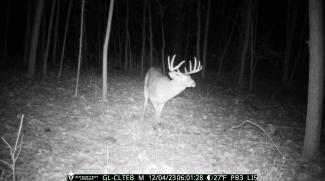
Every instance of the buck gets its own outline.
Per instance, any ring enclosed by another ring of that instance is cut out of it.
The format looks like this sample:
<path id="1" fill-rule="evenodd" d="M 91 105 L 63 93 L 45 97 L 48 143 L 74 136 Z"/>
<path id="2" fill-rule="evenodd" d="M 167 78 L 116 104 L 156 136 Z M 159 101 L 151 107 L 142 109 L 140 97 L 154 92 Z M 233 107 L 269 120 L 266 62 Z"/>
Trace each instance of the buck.
<path id="1" fill-rule="evenodd" d="M 173 55 L 171 62 L 169 55 L 168 58 L 169 78 L 161 73 L 161 70 L 153 67 L 150 68 L 146 74 L 144 82 L 144 104 L 143 111 L 141 116 L 141 120 L 143 121 L 146 108 L 148 103 L 149 98 L 155 110 L 155 119 L 158 124 L 159 122 L 160 116 L 163 108 L 166 102 L 174 97 L 180 93 L 188 87 L 195 87 L 196 85 L 195 81 L 191 78 L 190 74 L 196 73 L 202 70 L 202 66 L 199 60 L 198 63 L 194 56 L 194 63 L 193 68 L 190 60 L 190 67 L 188 72 L 185 66 L 185 73 L 180 72 L 179 68 L 185 63 L 185 60 L 179 63 L 178 65 L 174 66 L 174 60 L 176 55 Z"/>

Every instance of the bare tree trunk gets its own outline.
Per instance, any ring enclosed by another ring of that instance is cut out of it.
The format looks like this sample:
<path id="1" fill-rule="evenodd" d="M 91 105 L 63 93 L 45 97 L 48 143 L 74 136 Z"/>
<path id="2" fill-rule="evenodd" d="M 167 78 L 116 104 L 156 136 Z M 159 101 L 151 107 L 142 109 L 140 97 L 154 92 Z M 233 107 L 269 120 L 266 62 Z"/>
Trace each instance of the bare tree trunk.
<path id="1" fill-rule="evenodd" d="M 258 61 L 255 56 L 256 40 L 256 36 L 257 18 L 257 14 L 256 10 L 257 6 L 257 1 L 252 0 L 252 9 L 250 21 L 251 26 L 250 31 L 250 66 L 249 85 L 249 90 L 252 91 L 253 89 L 254 78 L 256 65 L 257 65 L 257 61 Z"/>
<path id="2" fill-rule="evenodd" d="M 164 59 L 165 47 L 165 33 L 163 19 L 164 10 L 163 6 L 159 0 L 157 0 L 158 6 L 159 4 L 160 12 L 160 22 L 161 30 L 162 42 L 161 55 L 162 57 L 161 56 L 162 67 L 163 73 L 164 75 L 166 71 L 165 70 L 165 63 Z"/>
<path id="3" fill-rule="evenodd" d="M 151 9 L 150 1 L 148 1 L 148 8 L 149 24 L 149 30 L 150 46 L 150 67 L 152 67 L 153 63 L 153 44 L 152 25 Z"/>
<path id="4" fill-rule="evenodd" d="M 38 0 L 36 9 L 36 13 L 34 17 L 33 28 L 31 43 L 29 53 L 28 63 L 28 67 L 27 76 L 30 78 L 34 76 L 35 72 L 36 61 L 37 53 L 38 42 L 39 38 L 39 34 L 41 19 L 43 10 L 44 2 L 43 0 Z"/>
<path id="5" fill-rule="evenodd" d="M 145 31 L 146 33 L 145 28 L 145 20 L 146 4 L 146 0 L 144 0 L 143 3 L 143 16 L 142 31 L 142 45 L 141 60 L 141 77 L 145 76 L 144 75 L 144 62 L 145 46 L 145 33 L 146 35 Z"/>
<path id="6" fill-rule="evenodd" d="M 227 40 L 222 51 L 222 53 L 219 60 L 219 64 L 217 74 L 217 83 L 220 80 L 221 76 L 222 66 L 223 68 L 224 57 L 228 48 L 228 47 L 230 43 L 231 37 L 232 39 L 233 33 L 234 32 L 236 25 L 236 21 L 238 16 L 239 10 L 238 12 L 232 26 L 232 28 L 229 35 Z"/>
<path id="7" fill-rule="evenodd" d="M 185 48 L 184 59 L 187 60 L 188 58 L 188 51 L 189 47 L 190 35 L 190 28 L 188 27 L 190 27 L 188 24 L 187 28 L 186 39 Z"/>
<path id="8" fill-rule="evenodd" d="M 82 0 L 81 15 L 80 31 L 79 44 L 79 49 L 78 60 L 77 77 L 76 81 L 75 92 L 74 96 L 77 97 L 78 95 L 78 86 L 79 82 L 80 72 L 82 57 L 83 40 L 84 24 L 84 18 L 85 0 Z"/>
<path id="9" fill-rule="evenodd" d="M 1 60 L 2 58 L 2 64 L 5 64 L 7 61 L 7 55 L 8 39 L 8 33 L 10 17 L 9 18 L 10 14 L 10 0 L 7 1 L 6 15 L 4 29 L 4 37 L 2 51 L 2 55 Z"/>
<path id="10" fill-rule="evenodd" d="M 124 69 L 127 69 L 128 65 L 128 51 L 129 35 L 128 25 L 129 17 L 128 2 L 130 1 L 126 1 L 126 14 L 125 29 L 125 45 L 124 49 L 125 47 L 124 52 L 125 52 L 124 59 L 125 57 L 124 65 Z"/>
<path id="11" fill-rule="evenodd" d="M 285 53 L 283 67 L 282 78 L 282 82 L 284 86 L 288 87 L 290 83 L 289 82 L 290 62 L 292 51 L 292 45 L 295 38 L 295 36 L 294 35 L 296 30 L 298 10 L 301 2 L 300 0 L 292 2 L 291 0 L 288 0 L 287 20 L 286 23 L 286 38 Z"/>
<path id="12" fill-rule="evenodd" d="M 122 66 L 122 41 L 121 43 L 122 39 L 122 33 L 119 33 L 118 37 L 119 36 L 118 40 L 119 38 L 119 47 L 118 62 L 119 62 L 118 65 L 119 66 L 123 67 Z M 117 7 L 116 9 L 118 9 Z M 118 14 L 117 12 L 116 14 Z"/>
<path id="13" fill-rule="evenodd" d="M 206 69 L 207 59 L 206 61 L 207 55 L 207 50 L 208 44 L 207 39 L 208 41 L 209 26 L 210 16 L 211 0 L 208 0 L 207 10 L 206 15 L 205 32 L 204 38 L 203 53 L 203 68 L 201 74 L 202 78 L 205 78 L 206 76 Z"/>
<path id="14" fill-rule="evenodd" d="M 130 34 L 128 34 L 128 40 L 129 38 L 128 43 L 129 41 L 128 46 L 128 51 L 129 53 L 128 52 L 129 56 L 129 66 L 130 68 L 128 69 L 132 70 L 132 52 Z"/>
<path id="15" fill-rule="evenodd" d="M 58 78 L 60 78 L 62 74 L 63 66 L 64 57 L 65 51 L 66 42 L 68 29 L 70 16 L 71 13 L 72 1 L 69 1 L 69 5 L 67 13 L 67 17 L 65 27 L 63 42 L 61 54 L 60 61 L 60 65 L 58 74 Z"/>
<path id="16" fill-rule="evenodd" d="M 228 33 L 226 30 L 228 18 L 226 14 L 227 10 L 227 8 L 226 4 L 227 0 L 222 0 L 217 2 L 221 3 L 219 5 L 221 9 L 220 10 L 220 17 L 218 21 L 218 35 L 217 47 L 216 52 L 222 52 L 224 49 L 224 45 L 226 44 Z M 216 56 L 219 57 L 219 55 Z"/>
<path id="17" fill-rule="evenodd" d="M 196 57 L 199 61 L 200 59 L 200 45 L 201 29 L 201 14 L 200 10 L 201 2 L 200 0 L 196 1 L 198 2 L 197 11 L 197 33 L 196 48 Z"/>
<path id="18" fill-rule="evenodd" d="M 117 65 L 115 65 L 119 67 L 122 66 L 122 44 L 123 46 L 122 41 L 122 34 L 121 25 L 121 21 L 119 16 L 117 16 L 117 33 L 118 49 L 118 56 Z M 118 2 L 116 2 L 116 14 L 119 14 Z"/>
<path id="19" fill-rule="evenodd" d="M 28 46 L 29 48 L 28 44 L 30 43 L 31 29 L 31 25 L 30 27 L 31 21 L 31 9 L 32 3 L 31 1 L 27 1 L 28 5 L 27 6 L 26 25 L 25 35 L 24 50 L 24 60 L 23 64 L 26 65 L 27 65 L 28 59 Z"/>
<path id="20" fill-rule="evenodd" d="M 43 13 L 42 17 L 41 28 L 41 36 L 39 41 L 40 43 L 39 47 L 38 47 L 40 51 L 38 51 L 38 57 L 40 57 L 40 59 L 44 58 L 46 48 L 47 38 L 47 28 L 48 22 L 47 17 L 47 13 Z M 46 7 L 45 5 L 44 8 Z"/>
<path id="21" fill-rule="evenodd" d="M 250 19 L 251 15 L 250 14 L 251 12 L 252 0 L 248 0 L 248 3 L 246 11 L 247 11 L 246 20 L 245 18 L 246 23 L 244 39 L 244 43 L 243 48 L 241 54 L 240 67 L 238 81 L 238 85 L 241 86 L 242 86 L 245 70 L 246 59 L 248 48 L 249 42 L 249 38 L 250 30 L 251 26 L 249 22 L 251 21 Z"/>
<path id="22" fill-rule="evenodd" d="M 53 0 L 52 3 L 51 8 L 52 6 L 51 11 L 49 22 L 50 21 L 49 23 L 47 36 L 46 47 L 44 56 L 43 61 L 43 76 L 46 76 L 47 74 L 47 67 L 49 51 L 50 47 L 51 37 L 52 28 L 54 13 L 55 8 L 56 4 L 56 0 Z"/>
<path id="23" fill-rule="evenodd" d="M 53 45 L 52 60 L 51 58 L 52 62 L 52 65 L 56 65 L 57 63 L 57 51 L 58 35 L 58 31 L 59 33 L 58 27 L 60 19 L 59 16 L 60 18 L 60 0 L 58 0 L 56 12 L 55 24 L 54 29 Z"/>
<path id="24" fill-rule="evenodd" d="M 308 97 L 306 123 L 304 143 L 303 150 L 303 156 L 306 158 L 312 158 L 319 150 L 321 132 L 322 126 L 321 127 L 323 109 L 322 108 L 323 97 L 324 77 L 324 48 L 323 9 L 323 0 L 309 0 L 309 34 L 310 38 L 309 57 L 309 74 Z"/>
<path id="25" fill-rule="evenodd" d="M 102 40 L 102 23 L 104 18 L 103 17 L 101 14 L 101 12 L 104 8 L 104 4 L 103 6 L 104 1 L 96 1 L 97 11 L 96 10 L 97 16 L 97 20 L 96 24 L 97 28 L 96 33 L 96 38 L 97 42 L 101 42 Z M 98 63 L 101 67 L 103 62 L 102 59 L 102 44 L 100 43 L 96 43 L 96 55 L 98 62 Z M 118 35 L 119 38 L 121 36 L 119 35 Z M 119 26 L 120 25 L 116 26 L 119 27 Z M 119 43 L 121 43 L 120 40 Z M 118 33 L 120 34 L 120 32 Z"/>
<path id="26" fill-rule="evenodd" d="M 304 18 L 302 27 L 300 31 L 299 38 L 298 52 L 295 58 L 294 59 L 294 63 L 290 73 L 290 79 L 289 81 L 292 85 L 294 77 L 298 63 L 301 61 L 302 57 L 303 56 L 305 51 L 303 50 L 306 44 L 304 40 L 305 36 L 306 27 L 307 23 L 306 24 L 307 18 Z M 290 84 L 289 86 L 291 86 Z"/>
<path id="27" fill-rule="evenodd" d="M 125 70 L 128 69 L 128 61 L 129 63 L 128 59 L 128 55 L 129 45 L 128 46 L 129 42 L 129 34 L 127 30 L 126 31 L 125 37 L 124 56 L 124 68 Z"/>
<path id="28" fill-rule="evenodd" d="M 103 48 L 103 100 L 106 100 L 107 98 L 107 63 L 107 55 L 108 47 L 109 43 L 110 35 L 112 20 L 113 12 L 114 0 L 110 0 L 110 5 L 108 17 L 106 32 L 104 45 Z"/>

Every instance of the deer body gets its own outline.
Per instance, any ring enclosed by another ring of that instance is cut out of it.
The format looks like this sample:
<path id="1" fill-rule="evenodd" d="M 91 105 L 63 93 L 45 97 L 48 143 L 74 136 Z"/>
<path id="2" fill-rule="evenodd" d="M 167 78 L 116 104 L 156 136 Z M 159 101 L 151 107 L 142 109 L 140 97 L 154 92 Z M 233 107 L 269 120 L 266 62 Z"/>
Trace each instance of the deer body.
<path id="1" fill-rule="evenodd" d="M 186 61 L 181 62 L 178 66 L 174 67 L 172 66 L 175 56 L 174 54 L 171 64 L 168 56 L 168 63 L 170 72 L 169 73 L 170 78 L 162 74 L 160 69 L 154 68 L 155 67 L 150 68 L 146 74 L 144 84 L 144 96 L 145 100 L 141 120 L 143 120 L 145 111 L 148 103 L 149 98 L 156 112 L 155 118 L 158 123 L 163 108 L 166 102 L 174 97 L 180 93 L 188 87 L 195 87 L 196 85 L 195 81 L 191 77 L 189 74 L 200 71 L 203 67 L 199 64 L 197 67 L 196 60 L 195 58 L 194 70 L 191 70 L 192 68 L 191 63 L 190 66 L 190 72 L 182 73 L 177 69 Z"/>

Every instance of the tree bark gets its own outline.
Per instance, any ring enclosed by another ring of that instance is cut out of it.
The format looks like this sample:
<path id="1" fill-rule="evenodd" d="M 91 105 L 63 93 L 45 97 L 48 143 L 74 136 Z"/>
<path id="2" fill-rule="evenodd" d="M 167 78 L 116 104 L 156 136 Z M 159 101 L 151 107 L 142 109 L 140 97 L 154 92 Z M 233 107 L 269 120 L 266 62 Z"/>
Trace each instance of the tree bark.
<path id="1" fill-rule="evenodd" d="M 62 74 L 63 69 L 63 65 L 65 50 L 67 35 L 69 23 L 70 15 L 71 13 L 72 1 L 70 1 L 69 4 L 67 15 L 67 17 L 65 27 L 63 42 L 61 55 L 60 58 L 60 63 L 58 75 L 58 78 L 60 78 Z"/>
<path id="2" fill-rule="evenodd" d="M 160 12 L 160 23 L 161 29 L 162 43 L 161 54 L 161 58 L 162 66 L 163 74 L 165 74 L 165 63 L 164 59 L 165 47 L 165 33 L 163 19 L 164 19 L 163 16 L 164 10 L 163 6 L 159 0 L 157 0 L 158 6 L 159 4 Z"/>
<path id="3" fill-rule="evenodd" d="M 146 35 L 145 31 L 146 33 L 145 28 L 145 20 L 146 4 L 146 0 L 144 0 L 143 3 L 143 15 L 142 30 L 142 44 L 141 59 L 141 77 L 145 76 L 144 75 L 144 62 L 145 46 L 145 35 Z"/>
<path id="4" fill-rule="evenodd" d="M 199 61 L 200 59 L 200 44 L 201 38 L 200 40 L 201 34 L 201 15 L 200 10 L 201 2 L 200 0 L 196 1 L 198 2 L 197 7 L 197 35 L 196 39 L 197 37 L 196 42 L 196 57 Z"/>
<path id="5" fill-rule="evenodd" d="M 82 0 L 81 15 L 80 29 L 79 46 L 78 63 L 77 71 L 76 84 L 75 88 L 75 92 L 74 96 L 77 97 L 78 95 L 78 89 L 80 73 L 82 57 L 83 53 L 82 52 L 83 48 L 83 44 L 84 40 L 83 42 L 84 19 L 85 0 Z"/>
<path id="6" fill-rule="evenodd" d="M 286 23 L 286 33 L 285 52 L 284 61 L 283 65 L 282 76 L 282 82 L 285 87 L 288 87 L 290 84 L 289 80 L 290 64 L 291 55 L 292 55 L 293 42 L 296 37 L 294 36 L 296 30 L 298 10 L 300 5 L 300 0 L 292 2 L 290 1 L 292 0 L 288 0 L 287 20 Z"/>
<path id="7" fill-rule="evenodd" d="M 203 51 L 203 68 L 201 74 L 202 78 L 205 78 L 206 76 L 206 69 L 207 59 L 206 61 L 207 57 L 208 41 L 209 25 L 210 17 L 210 12 L 211 0 L 208 0 L 207 10 L 206 15 L 205 32 L 204 38 Z"/>
<path id="8" fill-rule="evenodd" d="M 153 63 L 153 38 L 152 25 L 151 8 L 150 1 L 148 1 L 148 8 L 149 24 L 149 30 L 150 46 L 150 51 L 149 49 L 150 57 L 150 67 L 152 67 Z"/>
<path id="9" fill-rule="evenodd" d="M 28 65 L 27 77 L 31 78 L 32 77 L 34 76 L 35 72 L 36 61 L 37 55 L 37 51 L 39 36 L 40 26 L 42 14 L 43 10 L 44 2 L 43 0 L 38 0 L 36 9 L 36 13 L 34 17 L 33 27 L 32 38 L 29 52 Z"/>
<path id="10" fill-rule="evenodd" d="M 129 20 L 129 6 L 128 8 L 129 4 L 128 6 L 129 1 L 126 1 L 126 13 L 125 28 L 125 42 L 124 57 L 125 58 L 124 65 L 124 69 L 127 69 L 128 65 L 128 52 L 129 36 L 129 32 L 128 28 Z"/>
<path id="11" fill-rule="evenodd" d="M 184 38 L 185 40 L 184 33 L 184 4 L 185 0 L 179 0 L 175 1 L 172 2 L 174 2 L 174 6 L 173 13 L 175 18 L 174 19 L 173 26 L 171 35 L 172 41 L 172 45 L 169 47 L 172 47 L 171 52 L 173 52 L 173 54 L 175 54 L 179 55 L 179 59 L 183 54 L 184 50 Z"/>
<path id="12" fill-rule="evenodd" d="M 244 42 L 241 54 L 240 67 L 238 81 L 238 85 L 241 86 L 242 86 L 243 81 L 244 77 L 245 70 L 245 66 L 247 58 L 246 55 L 247 57 L 248 46 L 250 41 L 249 38 L 250 30 L 251 26 L 250 22 L 251 14 L 251 10 L 252 0 L 248 0 L 248 2 L 246 12 L 246 18 L 245 20 L 246 24 L 244 38 Z"/>
<path id="13" fill-rule="evenodd" d="M 27 65 L 28 59 L 28 44 L 30 43 L 31 29 L 31 25 L 30 27 L 31 21 L 31 16 L 32 2 L 30 1 L 26 2 L 28 3 L 27 7 L 26 24 L 25 34 L 24 51 L 24 60 L 23 64 L 26 65 Z"/>
<path id="14" fill-rule="evenodd" d="M 324 54 L 323 19 L 323 8 L 322 0 L 309 0 L 309 34 L 310 38 L 309 47 L 309 73 L 308 96 L 306 124 L 304 141 L 303 154 L 304 158 L 311 158 L 319 151 L 320 137 L 321 133 L 322 111 L 323 94 L 324 78 Z"/>
<path id="15" fill-rule="evenodd" d="M 57 63 L 57 50 L 58 46 L 57 48 L 58 40 L 58 34 L 59 30 L 58 27 L 60 20 L 60 9 L 61 5 L 60 4 L 60 0 L 58 0 L 57 5 L 55 21 L 54 31 L 53 44 L 53 49 L 52 56 L 51 61 L 52 59 L 52 65 L 56 65 Z"/>
<path id="16" fill-rule="evenodd" d="M 47 35 L 46 46 L 45 52 L 43 60 L 43 76 L 46 76 L 47 74 L 47 67 L 49 51 L 50 47 L 51 37 L 52 28 L 54 13 L 56 4 L 56 0 L 53 0 L 52 3 L 51 8 L 51 12 L 49 22 Z"/>
<path id="17" fill-rule="evenodd" d="M 103 100 L 106 100 L 107 98 L 107 63 L 107 56 L 108 48 L 110 37 L 111 26 L 112 22 L 113 10 L 114 4 L 114 0 L 110 0 L 110 5 L 108 15 L 107 26 L 106 31 L 105 40 L 103 48 Z"/>
<path id="18" fill-rule="evenodd" d="M 5 39 L 1 41 L 3 41 L 2 54 L 2 58 L 1 56 L 2 62 L 3 65 L 7 63 L 7 56 L 8 40 L 8 33 L 10 17 L 9 18 L 10 14 L 10 1 L 8 0 L 7 2 L 6 13 L 4 29 L 4 36 L 2 37 Z"/>

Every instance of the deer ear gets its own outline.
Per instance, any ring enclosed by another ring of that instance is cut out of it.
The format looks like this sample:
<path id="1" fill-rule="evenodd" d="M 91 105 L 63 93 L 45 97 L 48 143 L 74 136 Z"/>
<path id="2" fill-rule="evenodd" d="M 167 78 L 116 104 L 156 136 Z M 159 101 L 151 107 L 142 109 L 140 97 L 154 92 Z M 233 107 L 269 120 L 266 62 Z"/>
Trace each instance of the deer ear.
<path id="1" fill-rule="evenodd" d="M 169 75 L 171 79 L 174 79 L 176 75 L 175 76 L 175 72 L 169 72 Z"/>

